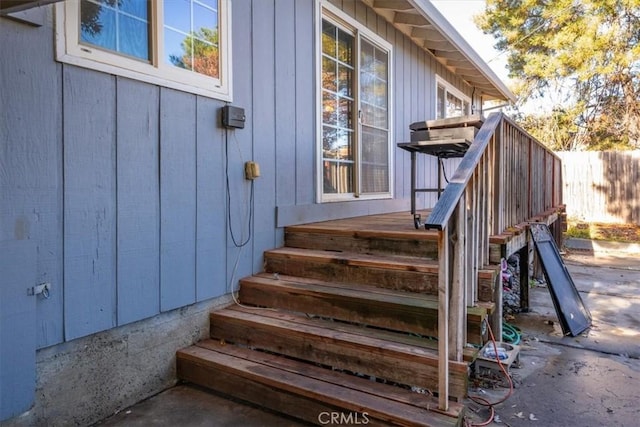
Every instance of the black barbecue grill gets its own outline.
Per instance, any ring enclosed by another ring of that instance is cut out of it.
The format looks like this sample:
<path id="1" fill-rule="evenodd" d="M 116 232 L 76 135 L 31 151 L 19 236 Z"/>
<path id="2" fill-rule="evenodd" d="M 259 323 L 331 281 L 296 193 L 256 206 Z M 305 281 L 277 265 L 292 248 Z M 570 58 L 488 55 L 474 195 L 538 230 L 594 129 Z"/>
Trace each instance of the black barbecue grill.
<path id="1" fill-rule="evenodd" d="M 421 215 L 416 213 L 416 195 L 420 192 L 437 192 L 438 199 L 443 191 L 442 180 L 444 165 L 442 159 L 463 157 L 467 151 L 482 124 L 482 119 L 478 116 L 466 116 L 457 118 L 416 122 L 410 125 L 411 133 L 411 142 L 396 143 L 398 147 L 410 152 L 411 156 L 411 213 L 414 219 L 414 225 L 417 230 L 422 225 Z M 435 156 L 438 162 L 438 188 L 416 188 L 417 176 L 416 159 L 418 153 Z"/>

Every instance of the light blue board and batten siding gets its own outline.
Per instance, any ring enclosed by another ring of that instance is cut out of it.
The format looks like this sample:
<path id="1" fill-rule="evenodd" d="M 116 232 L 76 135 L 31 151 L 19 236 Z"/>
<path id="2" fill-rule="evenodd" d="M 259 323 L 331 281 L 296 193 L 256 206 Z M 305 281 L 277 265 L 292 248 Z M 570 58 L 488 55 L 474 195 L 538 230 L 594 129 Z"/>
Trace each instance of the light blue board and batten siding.
<path id="1" fill-rule="evenodd" d="M 48 24 L 37 29 L 3 19 L 1 26 L 4 58 L 2 86 L 9 125 L 4 127 L 3 154 L 10 155 L 3 177 L 3 201 L 9 201 L 11 208 L 2 210 L 1 239 L 16 240 L 20 234 L 36 244 L 37 280 L 53 283 L 50 299 L 36 301 L 37 347 L 44 347 L 151 316 L 166 310 L 227 293 L 229 283 L 261 269 L 262 252 L 282 243 L 283 229 L 276 227 L 275 206 L 311 206 L 315 200 L 315 34 L 314 1 L 286 0 L 265 1 L 233 0 L 234 104 L 247 109 L 247 124 L 244 130 L 223 131 L 218 124 L 219 101 L 55 62 L 50 40 L 54 29 Z M 409 123 L 432 116 L 434 72 L 453 79 L 437 62 L 362 3 L 337 4 L 394 45 L 394 136 L 397 141 L 407 141 Z M 252 158 L 260 163 L 263 176 L 255 182 L 254 239 L 242 250 L 235 248 L 228 233 L 225 184 L 225 142 L 229 148 L 231 223 L 238 238 L 246 237 L 248 184 L 242 177 L 242 164 Z M 409 199 L 409 156 L 403 151 L 394 149 L 396 198 Z M 326 212 L 359 214 L 358 203 L 326 205 Z M 422 170 L 434 167 L 427 158 L 419 160 Z M 367 210 L 379 203 L 367 202 Z"/>
<path id="2" fill-rule="evenodd" d="M 50 41 L 53 31 L 50 23 L 38 28 L 2 19 L 0 29 L 3 48 L 2 79 L 2 198 L 0 242 L 28 241 L 34 246 L 35 281 L 52 283 L 49 299 L 35 298 L 36 348 L 45 347 L 158 314 L 162 311 L 225 294 L 226 280 L 226 225 L 224 185 L 223 133 L 218 124 L 218 110 L 224 103 L 56 62 Z M 3 270 L 12 266 L 3 263 Z"/>
<path id="3" fill-rule="evenodd" d="M 196 97 L 190 94 L 166 89 L 162 89 L 160 98 L 160 279 L 161 310 L 170 310 L 195 302 L 196 230 Z"/>
<path id="4" fill-rule="evenodd" d="M 60 286 L 52 290 L 47 304 L 42 304 L 43 296 L 28 296 L 27 289 L 41 282 L 62 283 L 62 206 L 61 173 L 62 169 L 61 128 L 62 101 L 58 95 L 61 88 L 61 66 L 51 61 L 50 44 L 41 40 L 50 40 L 51 32 L 49 28 L 35 28 L 23 34 L 23 25 L 0 19 L 0 44 L 2 48 L 2 60 L 0 64 L 0 341 L 0 420 L 17 415 L 30 407 L 35 393 L 35 349 L 38 343 L 58 342 L 62 341 L 62 290 Z M 29 94 L 34 103 L 24 102 L 25 94 Z M 36 327 L 35 317 L 43 319 Z"/>
<path id="5" fill-rule="evenodd" d="M 159 184 L 159 116 L 158 111 L 160 88 L 155 86 L 142 84 L 126 79 L 117 79 L 117 96 L 116 115 L 118 119 L 116 139 L 116 177 L 117 189 L 116 193 L 117 217 L 117 318 L 119 323 L 127 323 L 157 314 L 160 306 L 158 287 L 160 280 L 160 236 L 158 231 L 160 222 L 159 199 L 160 195 Z"/>
<path id="6" fill-rule="evenodd" d="M 63 174 L 64 210 L 64 281 L 65 337 L 71 339 L 116 326 L 116 171 L 115 165 L 116 141 L 116 79 L 106 74 L 90 72 L 73 67 L 63 67 L 63 146 L 64 170 Z"/>
<path id="7" fill-rule="evenodd" d="M 61 342 L 63 338 L 62 324 L 63 320 L 62 263 L 62 207 L 63 203 L 62 184 L 62 100 L 60 95 L 62 86 L 62 66 L 52 60 L 50 27 L 33 27 L 0 18 L 0 39 L 2 47 L 2 60 L 0 64 L 0 112 L 2 119 L 0 126 L 0 242 L 27 241 L 35 246 L 36 283 L 48 282 L 58 284 L 52 290 L 46 305 L 40 299 L 36 303 L 36 316 L 39 320 L 35 338 L 40 347 Z M 0 271 L 0 278 L 12 273 L 4 269 L 18 268 L 7 262 Z"/>

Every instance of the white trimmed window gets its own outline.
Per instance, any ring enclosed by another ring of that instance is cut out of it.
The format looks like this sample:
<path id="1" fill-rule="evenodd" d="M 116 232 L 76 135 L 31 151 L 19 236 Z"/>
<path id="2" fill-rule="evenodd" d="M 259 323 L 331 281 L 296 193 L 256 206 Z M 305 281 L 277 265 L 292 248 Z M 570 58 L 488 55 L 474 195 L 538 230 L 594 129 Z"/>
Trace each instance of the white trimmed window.
<path id="1" fill-rule="evenodd" d="M 438 76 L 436 76 L 436 83 L 437 87 L 436 96 L 436 119 L 440 119 L 470 115 L 471 99 L 445 80 Z"/>
<path id="2" fill-rule="evenodd" d="M 230 0 L 69 0 L 57 5 L 57 60 L 64 62 L 228 101 L 231 101 L 230 12 Z"/>
<path id="3" fill-rule="evenodd" d="M 319 41 L 319 98 L 320 102 L 319 133 L 319 157 L 321 161 L 319 183 L 320 201 L 350 200 L 356 197 L 365 198 L 382 198 L 391 196 L 392 163 L 391 156 L 391 45 L 361 24 L 327 3 L 322 8 Z"/>

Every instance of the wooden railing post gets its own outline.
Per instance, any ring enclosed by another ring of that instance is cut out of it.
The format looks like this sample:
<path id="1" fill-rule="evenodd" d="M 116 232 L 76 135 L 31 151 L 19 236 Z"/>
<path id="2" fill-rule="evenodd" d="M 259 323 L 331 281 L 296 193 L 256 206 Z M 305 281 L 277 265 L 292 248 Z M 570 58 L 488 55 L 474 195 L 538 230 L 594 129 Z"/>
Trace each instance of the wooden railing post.
<path id="1" fill-rule="evenodd" d="M 466 343 L 467 329 L 466 330 L 467 306 L 466 296 L 471 283 L 467 279 L 465 260 L 466 240 L 466 223 L 467 219 L 466 210 L 466 202 L 464 193 L 458 205 L 454 219 L 454 231 L 452 235 L 453 250 L 452 259 L 453 266 L 449 322 L 449 359 L 461 362 L 463 359 L 463 350 Z"/>
<path id="2" fill-rule="evenodd" d="M 449 405 L 448 397 L 449 395 L 449 322 L 449 293 L 450 279 L 449 274 L 450 270 L 449 245 L 449 230 L 447 224 L 438 233 L 438 246 L 439 266 L 438 289 L 438 336 L 441 337 L 438 341 L 439 371 L 438 385 L 439 399 L 439 409 L 443 411 L 448 411 Z"/>

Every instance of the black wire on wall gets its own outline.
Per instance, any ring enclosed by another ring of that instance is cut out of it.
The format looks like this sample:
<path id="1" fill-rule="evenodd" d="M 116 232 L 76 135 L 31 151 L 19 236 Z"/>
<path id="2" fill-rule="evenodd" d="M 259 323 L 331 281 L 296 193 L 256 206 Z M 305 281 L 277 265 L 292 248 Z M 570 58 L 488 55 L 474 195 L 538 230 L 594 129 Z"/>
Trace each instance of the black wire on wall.
<path id="1" fill-rule="evenodd" d="M 238 242 L 234 233 L 232 224 L 231 207 L 231 197 L 229 173 L 229 146 L 228 129 L 225 129 L 225 167 L 226 183 L 227 209 L 228 222 L 230 233 L 234 246 L 238 248 L 246 246 L 252 238 L 252 228 L 254 208 L 254 181 L 252 180 L 251 182 L 249 206 L 248 229 L 248 235 L 246 240 Z"/>

